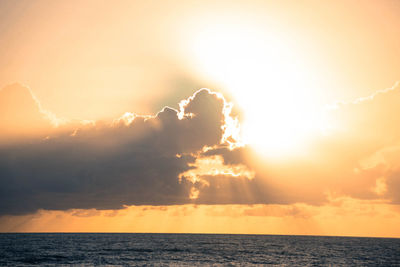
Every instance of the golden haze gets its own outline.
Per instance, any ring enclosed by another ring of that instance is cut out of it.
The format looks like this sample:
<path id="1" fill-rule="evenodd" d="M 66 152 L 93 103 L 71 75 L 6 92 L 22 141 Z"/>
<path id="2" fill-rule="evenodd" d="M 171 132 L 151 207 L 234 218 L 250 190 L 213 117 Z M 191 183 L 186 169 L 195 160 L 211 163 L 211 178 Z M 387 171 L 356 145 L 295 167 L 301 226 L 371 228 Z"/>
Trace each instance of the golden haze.
<path id="1" fill-rule="evenodd" d="M 186 190 L 185 201 L 168 196 L 153 205 L 138 201 L 121 209 L 62 206 L 49 210 L 35 209 L 33 213 L 0 215 L 0 231 L 11 232 L 196 232 L 231 233 L 340 235 L 400 237 L 400 197 L 400 131 L 398 118 L 400 101 L 398 80 L 400 76 L 400 5 L 394 1 L 368 2 L 326 2 L 218 1 L 115 1 L 58 1 L 12 2 L 4 1 L 0 6 L 0 41 L 4 44 L 0 59 L 0 148 L 6 156 L 0 163 L 4 173 L 21 173 L 30 166 L 27 159 L 40 150 L 44 167 L 51 160 L 52 144 L 61 140 L 57 151 L 69 152 L 67 144 L 77 149 L 86 145 L 92 149 L 85 159 L 98 156 L 105 150 L 116 156 L 111 164 L 136 163 L 122 150 L 131 133 L 141 166 L 150 164 L 146 175 L 165 166 L 173 166 L 176 180 L 162 187 L 179 194 Z M 138 141 L 155 133 L 159 134 L 153 147 L 166 148 L 158 154 L 170 161 L 147 162 L 147 143 Z M 22 151 L 18 145 L 30 147 L 23 166 L 14 165 Z M 90 189 L 62 180 L 60 184 L 77 187 L 76 195 Z M 202 87 L 212 89 L 197 98 L 192 95 Z M 200 144 L 186 140 L 188 132 Z M 130 177 L 128 172 L 109 179 Z M 73 160 L 58 164 L 75 166 Z M 176 136 L 166 142 L 162 136 Z M 47 191 L 37 196 L 41 202 Z M 87 198 L 105 193 L 100 190 Z M 171 188 L 177 184 L 182 187 L 176 191 Z M 178 126 L 170 130 L 168 123 Z M 31 149 L 30 142 L 38 146 Z M 138 129 L 133 134 L 128 129 Z"/>

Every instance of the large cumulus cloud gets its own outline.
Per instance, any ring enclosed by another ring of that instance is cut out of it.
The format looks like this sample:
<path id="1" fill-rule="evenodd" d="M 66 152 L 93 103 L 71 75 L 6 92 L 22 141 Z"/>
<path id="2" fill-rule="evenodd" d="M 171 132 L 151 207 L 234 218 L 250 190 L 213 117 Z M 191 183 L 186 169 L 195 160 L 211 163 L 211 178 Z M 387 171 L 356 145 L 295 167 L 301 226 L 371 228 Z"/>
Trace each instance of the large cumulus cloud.
<path id="1" fill-rule="evenodd" d="M 331 111 L 333 127 L 328 134 L 317 136 L 307 152 L 307 156 L 276 163 L 264 159 L 248 146 L 232 146 L 237 136 L 227 136 L 227 132 L 236 134 L 237 121 L 230 114 L 230 106 L 221 95 L 206 89 L 198 91 L 191 97 L 181 102 L 179 111 L 168 107 L 153 116 L 144 116 L 128 113 L 110 123 L 101 122 L 71 123 L 23 141 L 0 141 L 0 215 L 33 213 L 39 209 L 59 210 L 95 208 L 100 209 L 117 209 L 129 205 L 168 205 L 194 203 L 200 204 L 276 204 L 305 203 L 319 205 L 330 201 L 332 195 L 344 195 L 361 199 L 382 199 L 392 203 L 399 203 L 400 165 L 398 154 L 400 142 L 400 126 L 397 122 L 400 104 L 399 88 L 395 86 L 365 98 L 361 98 L 353 102 L 339 104 Z M 54 129 L 54 123 L 50 114 L 43 111 L 37 100 L 32 97 L 24 109 L 2 109 L 3 120 L 14 121 L 15 125 L 23 125 L 28 122 L 23 112 L 35 114 L 38 119 L 32 126 L 39 125 L 41 129 Z M 17 116 L 5 117 L 14 112 L 22 112 Z M 13 85 L 23 94 L 24 88 Z"/>
<path id="2" fill-rule="evenodd" d="M 134 204 L 168 205 L 194 202 L 190 199 L 193 183 L 186 179 L 179 179 L 179 174 L 194 168 L 189 164 L 195 161 L 196 154 L 205 147 L 220 146 L 227 114 L 227 104 L 222 96 L 205 89 L 199 91 L 192 97 L 181 103 L 181 110 L 166 107 L 155 116 L 140 116 L 128 113 L 112 123 L 91 123 L 59 132 L 55 132 L 45 138 L 32 139 L 28 142 L 14 142 L 1 145 L 0 150 L 0 214 L 20 214 L 33 212 L 39 209 L 54 209 L 61 210 L 75 208 L 115 209 Z M 38 109 L 39 105 L 33 105 L 31 109 Z"/>

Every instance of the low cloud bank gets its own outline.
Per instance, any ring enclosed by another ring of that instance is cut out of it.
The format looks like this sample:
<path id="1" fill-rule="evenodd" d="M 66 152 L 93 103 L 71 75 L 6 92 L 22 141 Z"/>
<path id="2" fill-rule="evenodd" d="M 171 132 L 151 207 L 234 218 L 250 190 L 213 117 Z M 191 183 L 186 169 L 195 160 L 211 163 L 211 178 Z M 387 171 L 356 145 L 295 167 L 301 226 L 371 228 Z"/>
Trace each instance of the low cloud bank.
<path id="1" fill-rule="evenodd" d="M 44 138 L 30 139 L 30 142 L 5 143 L 0 148 L 0 214 L 21 214 L 33 212 L 39 209 L 60 210 L 75 208 L 117 209 L 129 205 L 164 205 L 192 203 L 193 182 L 186 179 L 179 179 L 179 175 L 194 168 L 189 164 L 195 162 L 196 156 L 204 147 L 224 146 L 221 142 L 228 113 L 226 100 L 219 94 L 204 89 L 197 92 L 190 98 L 181 103 L 181 111 L 166 107 L 154 116 L 140 116 L 128 113 L 110 124 L 100 123 L 92 123 L 55 133 Z M 33 103 L 25 111 L 34 113 L 40 123 L 50 122 L 40 110 L 40 106 L 32 99 Z M 23 92 L 24 88 L 20 86 L 17 90 Z"/>
<path id="2" fill-rule="evenodd" d="M 0 119 L 2 130 L 0 137 L 0 215 L 33 213 L 40 209 L 51 210 L 86 209 L 119 209 L 131 205 L 225 204 L 283 204 L 302 203 L 321 205 L 330 201 L 330 196 L 335 195 L 372 200 L 377 199 L 399 204 L 400 176 L 400 121 L 396 114 L 400 114 L 400 94 L 398 86 L 380 91 L 372 96 L 349 103 L 338 104 L 335 109 L 330 111 L 333 126 L 327 134 L 318 137 L 308 151 L 308 157 L 276 164 L 266 161 L 249 148 L 239 144 L 237 135 L 239 123 L 230 113 L 232 106 L 219 94 L 206 89 L 199 90 L 191 97 L 181 102 L 179 110 L 166 107 L 154 116 L 141 116 L 128 112 L 111 123 L 99 122 L 70 122 L 61 120 L 43 109 L 28 88 L 15 84 L 0 91 Z M 10 135 L 19 137 L 11 140 Z"/>

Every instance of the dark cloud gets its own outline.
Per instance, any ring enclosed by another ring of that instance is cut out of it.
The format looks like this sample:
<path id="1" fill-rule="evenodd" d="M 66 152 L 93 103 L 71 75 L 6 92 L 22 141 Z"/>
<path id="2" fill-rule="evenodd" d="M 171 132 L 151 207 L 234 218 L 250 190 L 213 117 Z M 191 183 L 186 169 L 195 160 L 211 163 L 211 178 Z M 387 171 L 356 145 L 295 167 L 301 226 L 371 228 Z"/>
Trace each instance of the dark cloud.
<path id="1" fill-rule="evenodd" d="M 54 134 L 45 139 L 40 138 L 30 142 L 3 144 L 0 148 L 0 214 L 21 214 L 33 212 L 39 209 L 60 210 L 75 208 L 117 209 L 127 205 L 135 204 L 166 205 L 188 203 L 194 202 L 189 198 L 193 184 L 186 179 L 178 180 L 179 174 L 193 168 L 188 165 L 196 160 L 194 155 L 205 146 L 219 146 L 223 133 L 222 126 L 225 121 L 223 111 L 226 101 L 218 95 L 207 90 L 201 90 L 182 104 L 182 111 L 166 107 L 154 117 L 147 117 L 131 115 L 133 121 L 129 123 L 122 119 L 116 121 L 111 125 L 103 123 L 90 124 L 73 130 Z"/>
<path id="2" fill-rule="evenodd" d="M 179 110 L 166 107 L 155 116 L 139 116 L 128 113 L 110 124 L 100 122 L 85 124 L 70 124 L 59 131 L 54 131 L 46 138 L 41 137 L 24 142 L 6 143 L 0 146 L 0 214 L 22 214 L 34 212 L 39 209 L 58 210 L 77 209 L 117 209 L 129 205 L 167 205 L 193 203 L 204 204 L 229 204 L 290 203 L 300 200 L 316 202 L 308 197 L 299 197 L 279 189 L 267 179 L 268 175 L 251 160 L 254 156 L 249 148 L 243 147 L 232 150 L 228 149 L 227 144 L 221 144 L 227 113 L 227 103 L 221 95 L 203 89 L 181 103 Z M 222 174 L 195 172 L 205 166 L 196 166 L 196 160 L 213 158 L 219 156 L 221 160 L 217 168 L 225 169 L 228 173 Z M 39 114 L 41 119 L 49 125 L 49 119 L 45 117 L 38 102 L 34 100 L 34 105 L 29 108 L 30 112 Z M 182 174 L 193 170 L 198 180 L 192 180 Z M 257 168 L 257 173 L 253 178 L 239 172 L 250 172 Z M 230 170 L 236 168 L 236 174 L 229 174 Z M 196 199 L 192 194 L 197 191 Z"/>
<path id="3" fill-rule="evenodd" d="M 393 89 L 356 102 L 341 105 L 335 112 L 340 115 L 348 114 L 343 124 L 350 135 L 339 133 L 315 141 L 317 147 L 311 147 L 309 153 L 314 160 L 298 159 L 280 164 L 268 163 L 249 147 L 238 147 L 233 150 L 229 149 L 227 144 L 221 144 L 227 113 L 227 104 L 223 97 L 206 89 L 201 90 L 180 104 L 180 110 L 166 107 L 154 116 L 140 116 L 128 113 L 112 123 L 70 123 L 60 130 L 22 142 L 0 142 L 0 215 L 33 213 L 39 209 L 56 210 L 79 209 L 118 209 L 128 205 L 168 205 L 192 203 L 201 204 L 275 204 L 306 203 L 319 205 L 327 201 L 330 193 L 341 194 L 364 199 L 389 199 L 398 204 L 399 172 L 400 161 L 386 160 L 383 168 L 379 162 L 372 164 L 382 148 L 399 141 L 398 126 L 391 124 L 387 118 L 398 108 L 399 95 L 397 89 Z M 42 110 L 38 101 L 33 98 L 29 90 L 14 86 L 2 91 L 0 102 L 11 99 L 18 104 L 18 96 L 23 97 L 24 108 L 20 109 L 10 104 L 1 115 L 3 121 L 16 121 L 15 126 L 30 122 L 24 114 L 31 112 L 33 124 L 48 129 L 53 128 L 52 117 Z M 354 138 L 361 135 L 363 131 L 367 131 L 367 138 Z M 384 132 L 372 130 L 374 125 L 378 125 Z M 389 131 L 390 141 L 384 138 Z M 15 88 L 19 93 L 12 92 Z"/>

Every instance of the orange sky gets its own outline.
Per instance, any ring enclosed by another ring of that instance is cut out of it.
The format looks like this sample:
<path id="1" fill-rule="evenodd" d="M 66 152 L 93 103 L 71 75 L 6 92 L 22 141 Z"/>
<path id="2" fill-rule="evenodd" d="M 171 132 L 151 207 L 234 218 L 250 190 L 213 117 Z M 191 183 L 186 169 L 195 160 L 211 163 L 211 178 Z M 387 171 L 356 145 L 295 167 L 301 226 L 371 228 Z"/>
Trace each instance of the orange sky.
<path id="1" fill-rule="evenodd" d="M 400 4 L 395 1 L 364 2 L 348 1 L 323 2 L 271 1 L 84 1 L 2 1 L 0 5 L 0 43 L 4 44 L 0 57 L 0 198 L 0 231 L 77 232 L 182 232 L 336 235 L 399 237 L 400 213 L 400 131 L 398 118 L 400 103 Z"/>

